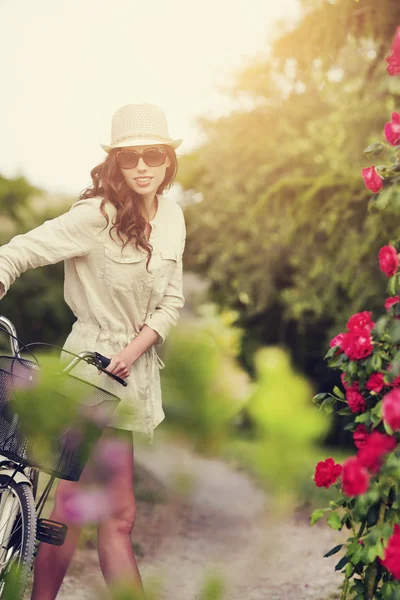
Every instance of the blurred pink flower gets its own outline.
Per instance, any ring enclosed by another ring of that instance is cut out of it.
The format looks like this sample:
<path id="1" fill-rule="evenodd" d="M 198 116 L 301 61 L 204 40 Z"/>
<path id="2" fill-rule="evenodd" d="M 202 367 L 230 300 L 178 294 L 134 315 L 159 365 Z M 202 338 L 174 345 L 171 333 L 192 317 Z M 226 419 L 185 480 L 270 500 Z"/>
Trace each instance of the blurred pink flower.
<path id="1" fill-rule="evenodd" d="M 112 511 L 112 506 L 110 498 L 106 491 L 98 488 L 76 489 L 64 494 L 61 501 L 62 513 L 63 518 L 69 523 L 73 524 L 82 525 L 99 522 L 111 515 Z"/>
<path id="2" fill-rule="evenodd" d="M 370 167 L 362 169 L 362 175 L 364 179 L 364 183 L 369 190 L 376 193 L 382 188 L 383 184 L 383 180 L 376 171 L 375 166 Z"/>
<path id="3" fill-rule="evenodd" d="M 95 461 L 101 465 L 101 466 L 114 471 L 122 469 L 132 451 L 131 447 L 127 441 L 117 438 L 109 438 L 100 440 L 95 449 L 94 456 Z"/>
<path id="4" fill-rule="evenodd" d="M 400 74 L 400 26 L 397 26 L 395 34 L 393 40 L 390 55 L 385 59 L 388 63 L 387 72 L 392 76 Z"/>
<path id="5" fill-rule="evenodd" d="M 389 143 L 395 146 L 400 143 L 400 114 L 396 112 L 392 112 L 392 121 L 385 124 L 384 129 L 385 137 Z"/>

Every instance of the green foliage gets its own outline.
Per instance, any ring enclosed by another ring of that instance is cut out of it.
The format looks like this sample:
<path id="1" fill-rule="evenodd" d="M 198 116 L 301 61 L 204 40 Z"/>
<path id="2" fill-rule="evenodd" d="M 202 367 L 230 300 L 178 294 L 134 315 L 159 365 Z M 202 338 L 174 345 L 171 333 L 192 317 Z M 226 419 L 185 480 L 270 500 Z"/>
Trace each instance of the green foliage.
<path id="1" fill-rule="evenodd" d="M 172 331 L 168 341 L 166 367 L 162 372 L 163 396 L 164 407 L 169 423 L 181 433 L 185 432 L 190 437 L 196 448 L 206 450 L 214 450 L 227 437 L 230 432 L 234 418 L 238 415 L 248 398 L 249 391 L 248 378 L 235 362 L 240 332 L 230 326 L 230 314 L 217 316 L 211 306 L 204 308 L 203 317 L 199 317 L 195 323 L 186 323 L 184 327 Z"/>
<path id="2" fill-rule="evenodd" d="M 384 123 L 396 106 L 397 94 L 382 68 L 372 72 L 372 46 L 361 38 L 372 33 L 377 41 L 385 39 L 385 51 L 389 53 L 389 40 L 395 29 L 396 9 L 380 7 L 379 14 L 372 13 L 371 1 L 338 0 L 334 3 L 308 2 L 307 12 L 290 34 L 281 32 L 274 44 L 274 56 L 267 58 L 256 58 L 236 77 L 229 92 L 239 100 L 237 111 L 217 119 L 199 119 L 206 141 L 191 154 L 181 159 L 179 180 L 184 189 L 202 193 L 204 200 L 185 209 L 188 233 L 185 255 L 185 266 L 204 275 L 211 281 L 211 298 L 224 308 L 233 308 L 238 314 L 238 323 L 245 331 L 241 361 L 254 374 L 253 355 L 258 346 L 276 344 L 290 347 L 297 365 L 322 383 L 326 373 L 320 360 L 323 349 L 335 331 L 342 328 L 348 315 L 368 308 L 374 311 L 382 306 L 382 296 L 386 283 L 378 268 L 376 256 L 383 239 L 397 239 L 398 196 L 377 195 L 375 208 L 387 207 L 385 212 L 368 212 L 371 193 L 364 186 L 360 170 L 387 153 L 381 141 Z M 333 63 L 338 70 L 338 79 L 327 75 Z M 375 22 L 371 31 L 367 23 L 373 15 Z M 367 75 L 371 78 L 367 87 L 364 82 Z M 245 107 L 241 108 L 240 99 L 245 99 Z"/>

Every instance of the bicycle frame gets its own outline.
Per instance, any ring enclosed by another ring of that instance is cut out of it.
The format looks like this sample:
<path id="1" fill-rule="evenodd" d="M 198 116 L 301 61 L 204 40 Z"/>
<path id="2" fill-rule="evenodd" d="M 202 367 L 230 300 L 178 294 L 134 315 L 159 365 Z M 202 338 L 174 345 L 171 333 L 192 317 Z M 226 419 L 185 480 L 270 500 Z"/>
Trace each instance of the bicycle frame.
<path id="1" fill-rule="evenodd" d="M 33 489 L 34 496 L 36 495 L 36 491 L 40 469 L 28 466 L 24 466 L 4 456 L 0 452 L 0 474 L 8 475 L 12 479 L 19 483 L 28 483 Z M 21 358 L 20 349 L 16 328 L 13 324 L 7 317 L 0 315 L 0 332 L 2 328 L 9 335 L 10 347 L 12 355 L 17 358 Z M 37 504 L 37 517 L 40 517 L 43 508 L 54 482 L 55 476 L 51 475 L 49 480 Z M 62 372 L 69 373 L 76 365 L 81 360 L 93 355 L 93 353 L 84 351 L 72 359 L 62 370 Z M 0 531 L 0 551 L 1 549 L 1 543 L 3 538 Z"/>

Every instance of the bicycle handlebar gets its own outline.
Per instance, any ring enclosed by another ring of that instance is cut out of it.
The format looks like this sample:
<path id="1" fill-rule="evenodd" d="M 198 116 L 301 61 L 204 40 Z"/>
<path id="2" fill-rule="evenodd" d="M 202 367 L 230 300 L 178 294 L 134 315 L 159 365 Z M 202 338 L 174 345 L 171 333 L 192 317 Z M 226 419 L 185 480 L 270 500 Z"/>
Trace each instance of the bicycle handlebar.
<path id="1" fill-rule="evenodd" d="M 73 369 L 80 360 L 84 360 L 89 364 L 91 364 L 125 387 L 127 386 L 127 382 L 118 376 L 105 370 L 111 362 L 111 359 L 97 352 L 84 351 L 74 357 L 62 371 L 66 373 Z M 22 358 L 20 354 L 20 348 L 16 329 L 12 322 L 7 318 L 1 315 L 0 316 L 0 330 L 2 329 L 9 334 L 10 344 L 12 355 L 18 358 Z"/>

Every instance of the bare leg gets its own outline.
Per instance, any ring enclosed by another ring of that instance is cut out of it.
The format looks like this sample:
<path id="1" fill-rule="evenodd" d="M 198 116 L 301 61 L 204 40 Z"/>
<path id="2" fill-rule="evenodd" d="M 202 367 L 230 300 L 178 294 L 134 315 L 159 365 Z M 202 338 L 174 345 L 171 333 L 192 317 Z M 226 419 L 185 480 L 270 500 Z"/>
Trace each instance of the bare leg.
<path id="1" fill-rule="evenodd" d="M 65 497 L 76 491 L 85 487 L 93 480 L 93 468 L 92 461 L 90 458 L 84 469 L 78 482 L 73 482 L 61 479 L 58 483 L 55 496 L 55 505 L 49 518 L 65 524 L 68 528 L 65 540 L 63 546 L 56 546 L 44 543 L 40 544 L 34 564 L 34 579 L 32 591 L 31 600 L 55 600 L 70 563 L 78 544 L 82 527 L 76 524 L 69 523 L 65 516 L 63 508 Z"/>
<path id="2" fill-rule="evenodd" d="M 56 597 L 69 565 L 78 543 L 81 531 L 80 527 L 66 523 L 68 529 L 65 541 L 62 546 L 55 546 L 44 543 L 40 543 L 34 566 L 34 580 L 31 600 L 54 600 Z M 56 504 L 49 519 L 65 523 L 61 508 L 59 506 L 59 496 L 72 486 L 78 486 L 79 482 L 60 481 L 57 487 L 56 496 Z"/>
<path id="3" fill-rule="evenodd" d="M 132 547 L 131 533 L 135 522 L 136 508 L 133 485 L 134 458 L 131 432 L 124 432 L 120 430 L 117 436 L 122 436 L 125 441 L 123 455 L 120 454 L 119 467 L 110 473 L 108 484 L 114 510 L 111 516 L 98 524 L 98 549 L 100 565 L 105 579 L 110 589 L 117 585 L 126 585 L 137 594 L 136 598 L 144 598 L 144 591 L 140 575 Z"/>

